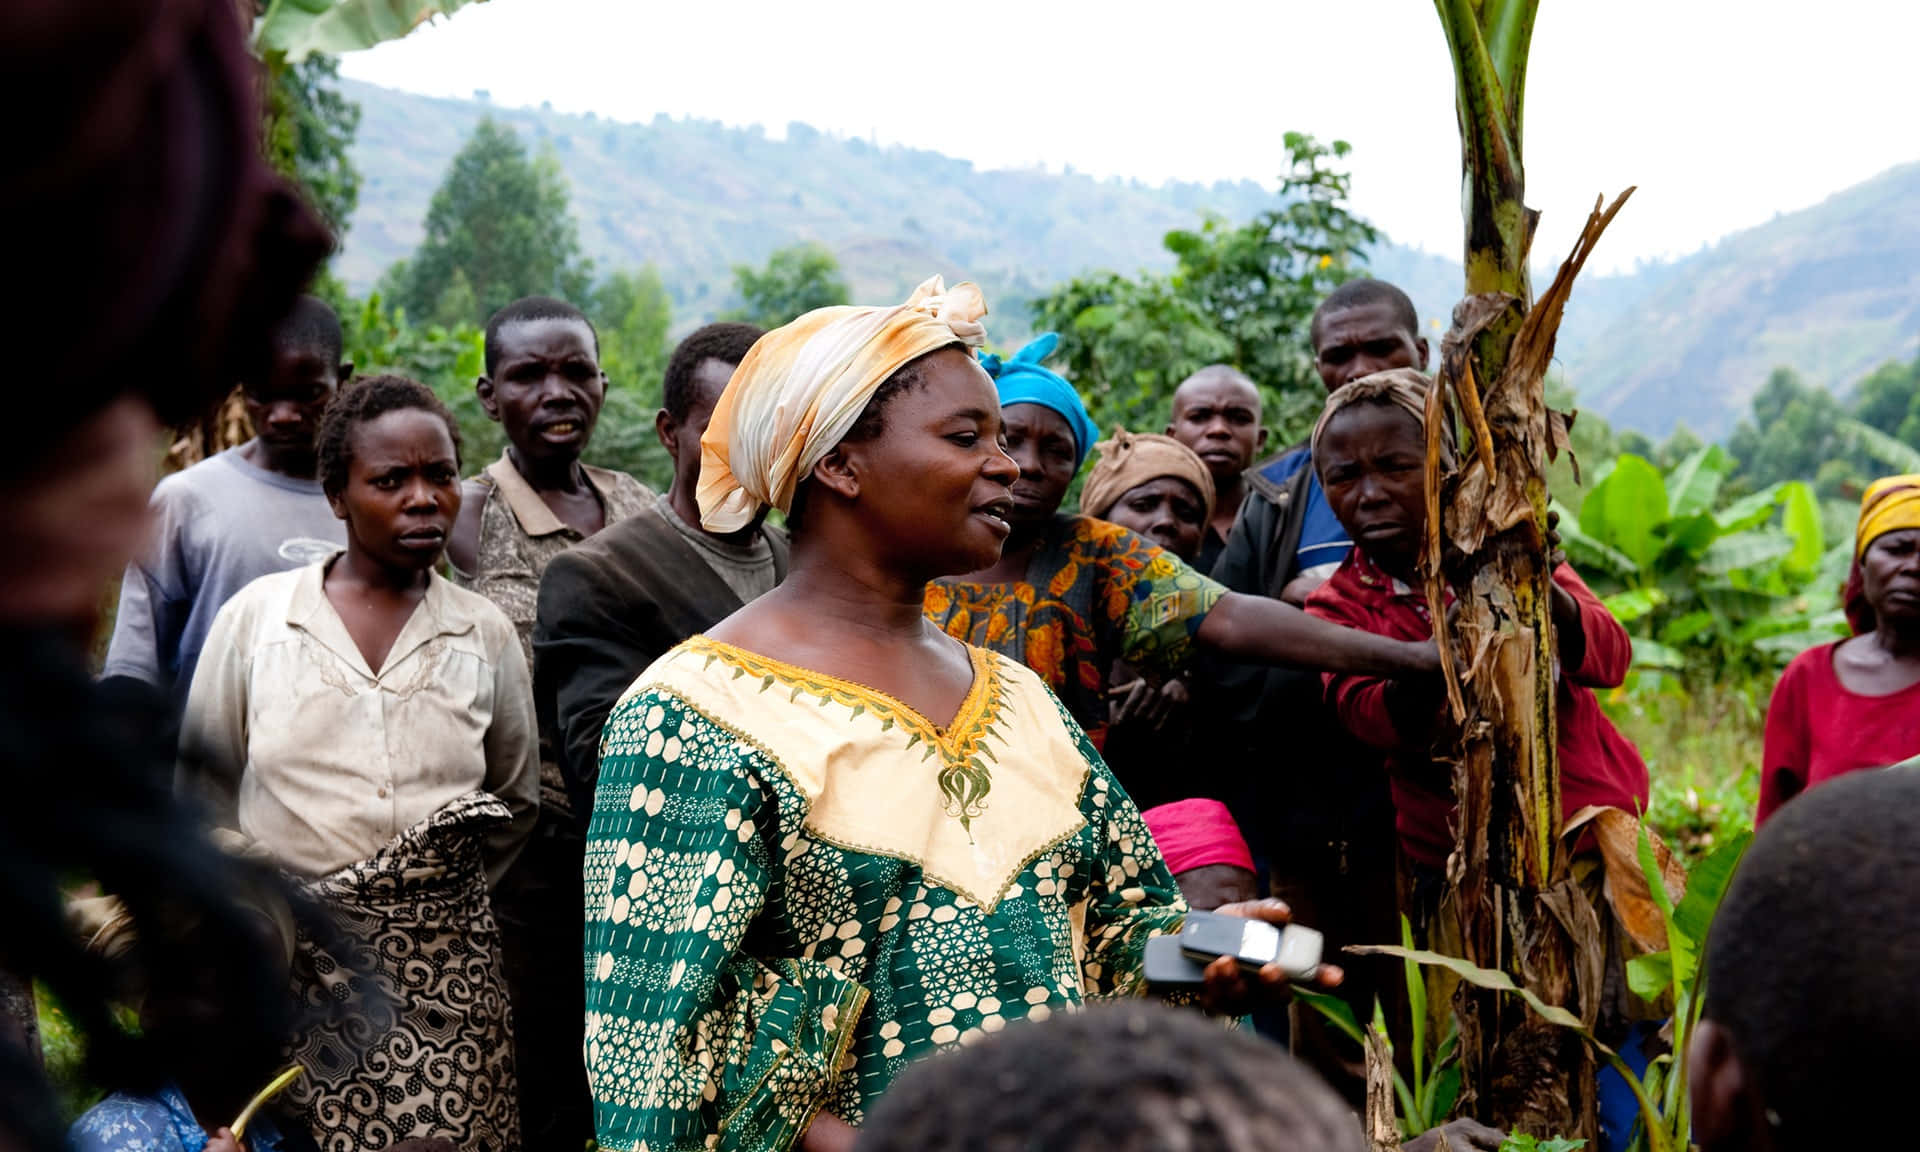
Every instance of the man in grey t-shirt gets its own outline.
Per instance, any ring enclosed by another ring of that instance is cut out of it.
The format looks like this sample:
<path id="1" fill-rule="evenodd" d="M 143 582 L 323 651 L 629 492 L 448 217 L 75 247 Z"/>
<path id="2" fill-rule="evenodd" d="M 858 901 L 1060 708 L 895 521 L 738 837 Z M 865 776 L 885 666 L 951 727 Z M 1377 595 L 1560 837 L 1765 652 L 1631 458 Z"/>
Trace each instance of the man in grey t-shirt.
<path id="1" fill-rule="evenodd" d="M 345 525 L 333 514 L 316 477 L 315 441 L 320 415 L 353 366 L 342 361 L 342 331 L 336 314 L 318 298 L 302 297 L 274 335 L 272 364 L 266 380 L 243 382 L 242 393 L 256 438 L 161 480 L 153 493 L 154 539 L 148 555 L 127 568 L 102 677 L 132 677 L 167 689 L 176 715 L 183 703 L 214 615 L 230 596 L 257 577 L 313 563 L 345 545 Z"/>

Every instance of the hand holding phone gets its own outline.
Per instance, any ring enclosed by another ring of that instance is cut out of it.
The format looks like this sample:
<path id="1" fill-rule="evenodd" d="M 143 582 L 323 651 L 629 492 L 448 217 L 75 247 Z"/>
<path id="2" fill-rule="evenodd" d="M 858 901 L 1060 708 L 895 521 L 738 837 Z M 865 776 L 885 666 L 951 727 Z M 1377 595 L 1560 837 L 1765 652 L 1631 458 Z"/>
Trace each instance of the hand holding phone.
<path id="1" fill-rule="evenodd" d="M 1324 940 L 1319 932 L 1296 924 L 1278 925 L 1261 920 L 1207 912 L 1193 912 L 1188 914 L 1179 937 L 1183 954 L 1203 966 L 1221 956 L 1232 956 L 1245 972 L 1257 972 L 1269 964 L 1277 964 L 1289 980 L 1310 981 L 1319 971 Z"/>
<path id="2" fill-rule="evenodd" d="M 1145 944 L 1143 974 L 1151 989 L 1197 988 L 1206 983 L 1206 967 L 1223 955 L 1232 955 L 1243 973 L 1258 973 L 1266 963 L 1277 963 L 1289 979 L 1330 987 L 1338 982 L 1339 970 L 1319 962 L 1325 944 L 1320 933 L 1297 925 L 1276 925 L 1260 919 L 1192 911 L 1185 922 L 1190 932 L 1152 938 Z M 1248 925 L 1257 926 L 1249 938 Z"/>

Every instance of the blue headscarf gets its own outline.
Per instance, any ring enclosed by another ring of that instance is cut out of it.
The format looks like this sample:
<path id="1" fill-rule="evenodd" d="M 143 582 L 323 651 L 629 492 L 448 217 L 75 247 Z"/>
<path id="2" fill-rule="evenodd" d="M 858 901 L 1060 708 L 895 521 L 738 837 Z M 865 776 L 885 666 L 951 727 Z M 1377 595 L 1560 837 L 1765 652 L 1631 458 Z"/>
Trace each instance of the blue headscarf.
<path id="1" fill-rule="evenodd" d="M 996 382 L 1002 407 L 1023 403 L 1037 404 L 1059 414 L 1068 424 L 1077 448 L 1076 472 L 1085 461 L 1098 437 L 1097 430 L 1082 400 L 1069 382 L 1043 365 L 1042 361 L 1057 348 L 1059 334 L 1050 332 L 1040 335 L 1006 360 L 991 354 L 980 354 L 980 364 Z"/>

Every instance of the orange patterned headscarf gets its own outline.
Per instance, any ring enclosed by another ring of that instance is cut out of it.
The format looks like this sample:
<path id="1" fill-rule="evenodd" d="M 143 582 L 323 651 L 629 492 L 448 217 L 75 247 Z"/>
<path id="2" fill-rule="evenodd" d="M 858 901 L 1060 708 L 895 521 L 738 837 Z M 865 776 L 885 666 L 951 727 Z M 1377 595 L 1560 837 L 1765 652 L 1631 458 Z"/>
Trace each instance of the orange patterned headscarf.
<path id="1" fill-rule="evenodd" d="M 921 284 L 904 304 L 891 307 L 834 306 L 815 310 L 760 338 L 737 367 L 715 407 L 702 441 L 702 463 L 697 499 L 704 528 L 721 534 L 747 527 L 768 506 L 789 512 L 796 488 L 851 429 L 880 385 L 918 356 L 957 342 L 978 347 L 986 337 L 979 319 L 988 312 L 981 292 L 969 281 L 948 292 L 937 275 Z"/>

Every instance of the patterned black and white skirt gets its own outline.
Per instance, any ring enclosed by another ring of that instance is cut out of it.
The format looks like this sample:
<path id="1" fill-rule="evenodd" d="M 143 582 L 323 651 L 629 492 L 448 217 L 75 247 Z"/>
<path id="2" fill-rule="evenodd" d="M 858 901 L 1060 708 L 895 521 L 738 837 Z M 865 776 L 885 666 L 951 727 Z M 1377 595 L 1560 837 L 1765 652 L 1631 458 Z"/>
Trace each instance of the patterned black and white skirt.
<path id="1" fill-rule="evenodd" d="M 370 858 L 303 886 L 324 906 L 338 933 L 331 950 L 302 930 L 293 966 L 298 1025 L 289 1055 L 308 1073 L 289 1092 L 291 1103 L 304 1110 L 322 1152 L 371 1152 L 411 1138 L 449 1138 L 460 1150 L 513 1150 L 521 1144 L 509 1005 L 481 850 L 488 833 L 512 819 L 505 804 L 485 792 L 464 795 L 403 833 Z"/>

